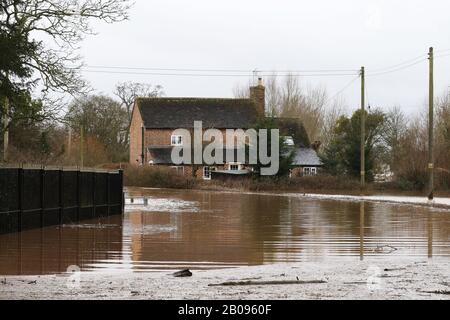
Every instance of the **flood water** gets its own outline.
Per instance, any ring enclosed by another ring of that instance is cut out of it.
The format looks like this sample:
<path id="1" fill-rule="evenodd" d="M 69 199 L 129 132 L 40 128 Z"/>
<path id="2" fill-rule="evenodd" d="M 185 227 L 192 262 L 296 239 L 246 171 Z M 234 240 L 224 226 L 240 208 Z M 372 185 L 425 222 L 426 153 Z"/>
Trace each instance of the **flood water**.
<path id="1" fill-rule="evenodd" d="M 83 271 L 146 271 L 178 269 L 185 266 L 194 269 L 216 268 L 306 261 L 333 262 L 353 260 L 386 258 L 395 259 L 408 257 L 423 261 L 429 259 L 450 259 L 450 210 L 440 210 L 421 207 L 388 204 L 309 200 L 292 196 L 196 191 L 154 190 L 135 189 L 127 194 L 126 212 L 124 216 L 115 216 L 77 224 L 53 227 L 0 236 L 0 275 L 31 275 L 65 273 L 70 266 L 78 266 Z"/>

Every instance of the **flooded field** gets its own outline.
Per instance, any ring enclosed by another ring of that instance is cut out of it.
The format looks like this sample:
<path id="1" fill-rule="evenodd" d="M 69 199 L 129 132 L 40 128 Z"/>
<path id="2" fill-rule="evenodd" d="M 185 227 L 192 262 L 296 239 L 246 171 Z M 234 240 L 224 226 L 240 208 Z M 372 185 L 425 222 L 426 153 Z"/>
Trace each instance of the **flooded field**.
<path id="1" fill-rule="evenodd" d="M 194 270 L 222 268 L 241 266 L 301 262 L 323 262 L 350 261 L 410 258 L 419 260 L 450 261 L 450 211 L 417 206 L 318 200 L 310 200 L 293 196 L 194 191 L 156 190 L 135 189 L 128 192 L 125 215 L 57 227 L 53 227 L 0 236 L 0 275 L 36 275 L 64 273 L 72 266 L 78 266 L 83 271 L 145 271 L 170 270 L 188 267 Z"/>

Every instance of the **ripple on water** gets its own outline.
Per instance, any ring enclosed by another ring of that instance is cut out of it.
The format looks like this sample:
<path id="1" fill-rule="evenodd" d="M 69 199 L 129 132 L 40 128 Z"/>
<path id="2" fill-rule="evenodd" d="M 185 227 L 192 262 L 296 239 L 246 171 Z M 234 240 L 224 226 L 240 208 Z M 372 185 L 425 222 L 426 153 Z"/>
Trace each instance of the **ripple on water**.
<path id="1" fill-rule="evenodd" d="M 153 212 L 181 213 L 182 212 L 199 212 L 199 202 L 195 201 L 189 201 L 178 199 L 160 198 L 152 197 L 148 197 L 145 202 L 131 202 L 130 199 L 126 199 L 125 211 L 128 212 L 132 211 Z"/>
<path id="2" fill-rule="evenodd" d="M 133 233 L 138 233 L 142 235 L 151 235 L 156 234 L 169 233 L 177 231 L 177 227 L 173 225 L 147 225 L 140 227 L 134 226 L 132 230 Z"/>

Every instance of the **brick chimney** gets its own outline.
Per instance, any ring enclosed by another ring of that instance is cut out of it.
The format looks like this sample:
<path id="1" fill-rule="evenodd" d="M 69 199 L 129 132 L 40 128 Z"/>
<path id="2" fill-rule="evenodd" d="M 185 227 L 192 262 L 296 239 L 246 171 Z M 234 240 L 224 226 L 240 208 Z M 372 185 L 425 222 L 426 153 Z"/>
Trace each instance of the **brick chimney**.
<path id="1" fill-rule="evenodd" d="M 258 115 L 264 117 L 265 115 L 265 88 L 262 81 L 262 78 L 258 78 L 258 82 L 257 86 L 250 87 L 250 99 L 252 99 L 253 100 L 255 104 L 257 109 Z"/>

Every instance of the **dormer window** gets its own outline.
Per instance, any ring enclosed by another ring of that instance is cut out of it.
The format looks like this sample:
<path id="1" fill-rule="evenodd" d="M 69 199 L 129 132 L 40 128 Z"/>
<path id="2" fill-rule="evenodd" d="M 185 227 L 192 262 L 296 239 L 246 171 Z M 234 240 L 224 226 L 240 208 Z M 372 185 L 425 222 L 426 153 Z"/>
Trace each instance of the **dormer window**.
<path id="1" fill-rule="evenodd" d="M 181 146 L 183 143 L 183 137 L 180 135 L 172 135 L 171 138 L 171 145 L 174 146 Z"/>

